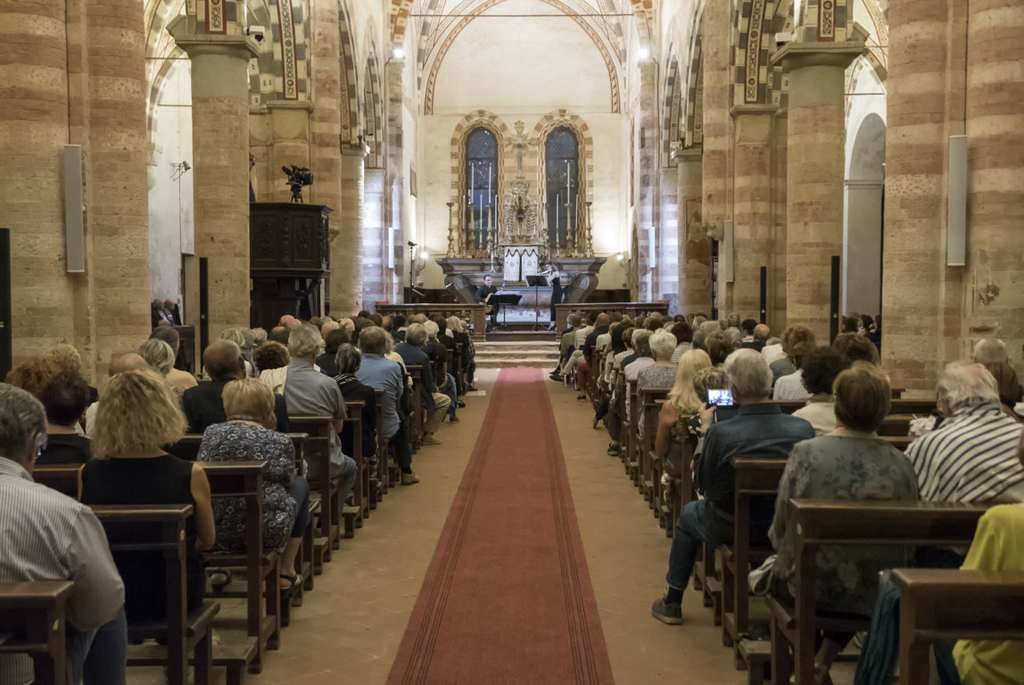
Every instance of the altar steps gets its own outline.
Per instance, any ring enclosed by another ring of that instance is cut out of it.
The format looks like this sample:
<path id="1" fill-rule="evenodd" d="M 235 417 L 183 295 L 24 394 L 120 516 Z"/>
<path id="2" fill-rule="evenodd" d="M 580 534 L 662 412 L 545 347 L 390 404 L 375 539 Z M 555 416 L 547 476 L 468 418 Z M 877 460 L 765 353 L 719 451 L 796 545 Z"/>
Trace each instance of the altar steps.
<path id="1" fill-rule="evenodd" d="M 550 339 L 546 341 L 529 340 L 501 341 L 491 341 L 475 343 L 477 368 L 506 368 L 529 367 L 549 369 L 554 369 L 559 360 L 559 348 L 558 343 Z"/>

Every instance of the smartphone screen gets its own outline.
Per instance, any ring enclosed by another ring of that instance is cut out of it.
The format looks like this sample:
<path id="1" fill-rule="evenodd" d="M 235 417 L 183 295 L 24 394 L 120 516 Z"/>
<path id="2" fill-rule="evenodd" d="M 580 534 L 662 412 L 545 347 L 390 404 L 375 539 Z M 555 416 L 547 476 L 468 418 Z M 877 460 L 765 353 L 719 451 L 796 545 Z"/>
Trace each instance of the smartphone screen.
<path id="1" fill-rule="evenodd" d="M 730 389 L 708 389 L 708 404 L 717 407 L 734 405 L 733 398 Z"/>

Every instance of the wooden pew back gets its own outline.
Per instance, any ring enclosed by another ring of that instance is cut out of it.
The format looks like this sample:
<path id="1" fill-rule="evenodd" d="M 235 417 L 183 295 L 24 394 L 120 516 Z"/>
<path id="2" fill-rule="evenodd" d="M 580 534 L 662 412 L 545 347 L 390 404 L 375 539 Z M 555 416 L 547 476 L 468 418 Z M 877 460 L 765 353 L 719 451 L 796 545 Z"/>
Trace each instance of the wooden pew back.
<path id="1" fill-rule="evenodd" d="M 67 465 L 56 465 L 36 466 L 32 472 L 33 480 L 70 497 L 77 500 L 81 499 L 81 475 L 84 465 L 78 464 L 69 464 Z"/>
<path id="2" fill-rule="evenodd" d="M 0 647 L 0 654 L 26 654 L 34 660 L 34 680 L 37 685 L 62 685 L 66 684 L 66 603 L 70 599 L 74 586 L 73 581 L 38 581 L 34 582 L 0 583 L 0 634 L 8 634 Z"/>

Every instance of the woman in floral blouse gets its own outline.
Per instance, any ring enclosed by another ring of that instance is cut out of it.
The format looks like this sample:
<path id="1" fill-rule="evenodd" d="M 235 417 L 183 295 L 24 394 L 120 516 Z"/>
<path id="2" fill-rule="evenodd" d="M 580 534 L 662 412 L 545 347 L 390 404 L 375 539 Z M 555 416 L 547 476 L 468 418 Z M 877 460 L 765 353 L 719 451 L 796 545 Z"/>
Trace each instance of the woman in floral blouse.
<path id="1" fill-rule="evenodd" d="M 228 383 L 223 390 L 224 408 L 228 421 L 208 427 L 204 433 L 198 456 L 199 462 L 218 463 L 241 462 L 260 462 L 264 464 L 263 541 L 265 551 L 283 551 L 279 558 L 279 573 L 282 588 L 289 589 L 301 582 L 296 562 L 308 516 L 309 484 L 298 474 L 294 446 L 288 437 L 273 430 L 276 424 L 274 395 L 268 386 L 256 379 L 242 379 Z M 244 545 L 246 522 L 246 508 L 243 498 L 218 498 L 213 501 L 219 546 L 236 551 Z"/>

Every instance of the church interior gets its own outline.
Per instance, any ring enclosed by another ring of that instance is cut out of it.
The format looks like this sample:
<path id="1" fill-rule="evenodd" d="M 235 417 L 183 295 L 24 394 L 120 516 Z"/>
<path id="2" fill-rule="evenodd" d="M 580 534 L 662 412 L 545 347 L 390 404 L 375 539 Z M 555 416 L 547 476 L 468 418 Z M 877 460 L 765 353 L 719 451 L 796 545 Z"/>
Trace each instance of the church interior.
<path id="1" fill-rule="evenodd" d="M 1024 3 L 1005 0 L 0 0 L 0 379 L 0 685 L 451 683 L 986 685 L 1024 684 L 1024 164 Z"/>

